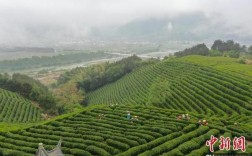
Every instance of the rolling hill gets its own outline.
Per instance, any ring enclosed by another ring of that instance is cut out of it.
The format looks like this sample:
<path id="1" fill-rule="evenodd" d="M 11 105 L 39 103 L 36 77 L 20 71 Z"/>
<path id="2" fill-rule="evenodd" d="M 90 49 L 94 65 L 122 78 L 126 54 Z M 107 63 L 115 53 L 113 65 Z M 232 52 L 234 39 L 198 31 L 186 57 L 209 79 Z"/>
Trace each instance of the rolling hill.
<path id="1" fill-rule="evenodd" d="M 220 71 L 213 68 L 175 59 L 173 60 L 162 61 L 156 64 L 143 67 L 127 75 L 121 79 L 113 83 L 107 85 L 89 93 L 87 97 L 89 104 L 128 104 L 149 105 L 149 104 L 160 107 L 197 113 L 211 115 L 227 116 L 244 114 L 245 115 L 252 116 L 252 83 L 251 79 L 247 79 L 233 75 L 227 72 Z"/>
<path id="2" fill-rule="evenodd" d="M 182 57 L 177 60 L 179 60 L 183 62 L 188 62 L 205 66 L 208 66 L 218 70 L 220 70 L 224 72 L 231 72 L 231 74 L 236 75 L 240 77 L 246 78 L 250 80 L 251 80 L 252 76 L 252 65 L 250 64 L 246 64 L 240 63 L 238 59 L 227 57 L 214 57 L 191 55 L 190 56 Z"/>
<path id="3" fill-rule="evenodd" d="M 3 89 L 0 89 L 0 121 L 3 122 L 14 122 L 18 123 L 23 122 L 33 122 L 40 121 L 40 117 L 41 113 L 40 109 L 36 107 L 28 100 L 17 94 L 13 92 L 8 91 Z"/>
<path id="4" fill-rule="evenodd" d="M 110 155 L 125 156 L 156 156 L 161 155 L 166 156 L 171 156 L 175 155 L 182 156 L 186 155 L 191 156 L 203 156 L 211 153 L 206 145 L 206 141 L 213 135 L 219 139 L 221 136 L 228 137 L 232 140 L 236 137 L 244 136 L 246 139 L 246 153 L 252 153 L 252 147 L 251 143 L 252 137 L 252 81 L 249 75 L 245 76 L 241 76 L 225 69 L 217 69 L 216 66 L 211 66 L 203 61 L 193 62 L 194 59 L 201 59 L 196 56 L 188 56 L 192 58 L 170 59 L 139 67 L 132 72 L 124 76 L 118 80 L 88 93 L 86 97 L 89 106 L 78 112 L 74 113 L 46 122 L 41 122 L 22 129 L 5 132 L 0 132 L 0 155 L 9 156 L 25 156 L 34 155 L 38 147 L 38 143 L 42 142 L 47 150 L 53 149 L 61 137 L 63 141 L 61 149 L 66 156 L 84 156 L 95 155 L 106 156 Z M 223 151 L 219 150 L 219 140 L 214 146 L 215 153 L 230 154 L 242 153 L 241 149 L 237 151 L 232 150 L 233 143 L 230 151 Z M 2 90 L 2 99 L 23 99 L 16 94 Z M 133 117 L 138 116 L 138 120 L 130 120 L 126 118 L 128 110 Z M 207 120 L 209 124 L 206 126 L 198 124 L 198 120 Z M 189 114 L 190 120 L 177 118 L 183 114 Z M 11 108 L 6 108 L 7 112 L 11 112 Z"/>

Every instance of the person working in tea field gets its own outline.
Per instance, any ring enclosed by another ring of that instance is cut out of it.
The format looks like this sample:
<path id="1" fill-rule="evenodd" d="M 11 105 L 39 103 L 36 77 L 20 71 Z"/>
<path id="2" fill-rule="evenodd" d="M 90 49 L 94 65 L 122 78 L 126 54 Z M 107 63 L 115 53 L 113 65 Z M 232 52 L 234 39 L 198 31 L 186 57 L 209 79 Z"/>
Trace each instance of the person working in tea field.
<path id="1" fill-rule="evenodd" d="M 182 118 L 182 116 L 180 114 L 178 117 L 177 115 L 177 120 L 181 120 Z"/>
<path id="2" fill-rule="evenodd" d="M 188 120 L 189 122 L 190 118 L 189 114 L 187 114 L 185 115 L 187 120 Z"/>
<path id="3" fill-rule="evenodd" d="M 135 123 L 139 120 L 138 116 L 135 116 L 131 118 L 131 122 L 134 123 Z"/>
<path id="4" fill-rule="evenodd" d="M 203 121 L 202 125 L 207 126 L 208 125 L 208 121 L 207 120 L 203 120 Z"/>
<path id="5" fill-rule="evenodd" d="M 131 115 L 129 111 L 127 111 L 127 116 L 126 117 L 127 119 L 131 119 Z"/>
<path id="6" fill-rule="evenodd" d="M 182 117 L 184 120 L 186 116 L 184 115 L 186 114 L 182 114 Z"/>
<path id="7" fill-rule="evenodd" d="M 98 117 L 99 121 L 100 120 L 106 116 L 103 114 L 99 114 Z"/>
<path id="8" fill-rule="evenodd" d="M 110 104 L 109 107 L 113 110 L 115 110 L 118 105 L 118 104 L 113 105 L 115 104 Z"/>
<path id="9" fill-rule="evenodd" d="M 204 125 L 202 126 L 207 126 L 208 125 L 208 121 L 206 120 L 199 120 L 198 125 L 200 126 Z"/>
<path id="10" fill-rule="evenodd" d="M 202 124 L 202 120 L 199 120 L 198 122 L 198 126 L 201 126 Z"/>

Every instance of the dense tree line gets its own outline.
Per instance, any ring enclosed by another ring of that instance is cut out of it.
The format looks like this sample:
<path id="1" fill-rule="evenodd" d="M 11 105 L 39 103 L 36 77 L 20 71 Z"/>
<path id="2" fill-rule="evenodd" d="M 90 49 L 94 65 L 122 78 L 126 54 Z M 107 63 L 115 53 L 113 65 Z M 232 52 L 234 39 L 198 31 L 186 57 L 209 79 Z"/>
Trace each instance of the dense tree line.
<path id="1" fill-rule="evenodd" d="M 49 112 L 54 113 L 53 110 L 54 109 L 56 105 L 56 101 L 54 99 L 52 95 L 49 91 L 48 88 L 41 84 L 39 81 L 35 80 L 32 78 L 25 75 L 19 74 L 14 74 L 11 76 L 7 74 L 1 75 L 0 73 L 0 88 L 1 88 L 14 92 L 18 93 L 23 96 L 33 101 L 35 101 L 43 108 Z"/>
<path id="2" fill-rule="evenodd" d="M 189 55 L 194 55 L 213 56 L 228 56 L 233 58 L 237 58 L 239 57 L 241 52 L 247 52 L 251 54 L 252 54 L 252 47 L 251 45 L 248 49 L 245 45 L 242 46 L 238 43 L 237 43 L 232 40 L 223 41 L 221 40 L 215 40 L 212 46 L 211 45 L 211 50 L 208 49 L 205 44 L 199 44 L 190 48 L 188 48 L 182 51 L 176 52 L 174 55 L 178 57 L 181 57 Z"/>
<path id="3" fill-rule="evenodd" d="M 174 55 L 178 57 L 180 57 L 190 55 L 202 55 L 206 56 L 209 55 L 209 50 L 205 44 L 203 43 L 204 44 L 199 44 L 190 48 L 188 48 L 182 51 L 176 52 Z"/>
<path id="4" fill-rule="evenodd" d="M 217 50 L 221 52 L 230 51 L 232 51 L 241 52 L 246 50 L 244 46 L 242 46 L 238 43 L 236 43 L 232 40 L 227 40 L 226 42 L 221 40 L 215 40 L 211 48 L 213 50 Z"/>
<path id="5" fill-rule="evenodd" d="M 107 84 L 115 81 L 139 67 L 145 65 L 154 63 L 160 61 L 157 59 L 152 59 L 145 61 L 141 59 L 135 55 L 132 56 L 113 63 L 108 62 L 94 65 L 87 67 L 78 67 L 62 74 L 59 78 L 54 90 L 54 96 L 58 99 L 58 103 L 62 105 L 60 112 L 62 113 L 75 110 L 74 109 L 79 107 L 77 103 L 81 103 L 85 102 L 85 97 L 87 92 L 92 91 L 98 88 Z"/>
<path id="6" fill-rule="evenodd" d="M 227 40 L 226 42 L 221 40 L 215 40 L 211 48 L 211 53 L 212 55 L 210 56 L 228 56 L 233 58 L 237 58 L 239 57 L 241 52 L 246 52 L 247 50 L 246 46 L 245 45 L 241 46 L 240 44 L 235 42 L 232 40 Z"/>
<path id="7" fill-rule="evenodd" d="M 63 65 L 67 64 L 76 63 L 84 61 L 89 61 L 95 58 L 100 58 L 109 57 L 112 55 L 102 52 L 92 52 L 88 53 L 79 53 L 63 55 L 49 56 L 45 56 L 37 57 L 39 56 L 34 56 L 31 58 L 22 58 L 15 60 L 6 60 L 0 61 L 0 71 L 3 72 L 16 70 L 25 69 L 35 68 L 51 66 L 59 65 Z"/>
<path id="8" fill-rule="evenodd" d="M 124 59 L 123 59 L 117 62 L 111 64 L 107 64 L 107 66 L 105 67 L 103 72 L 95 74 L 96 73 L 92 73 L 87 76 L 84 80 L 78 83 L 78 84 L 80 88 L 84 88 L 86 92 L 88 92 L 96 89 L 108 83 L 113 82 L 117 80 L 128 73 L 129 73 L 133 70 L 141 65 L 141 59 L 135 55 L 132 56 Z"/>

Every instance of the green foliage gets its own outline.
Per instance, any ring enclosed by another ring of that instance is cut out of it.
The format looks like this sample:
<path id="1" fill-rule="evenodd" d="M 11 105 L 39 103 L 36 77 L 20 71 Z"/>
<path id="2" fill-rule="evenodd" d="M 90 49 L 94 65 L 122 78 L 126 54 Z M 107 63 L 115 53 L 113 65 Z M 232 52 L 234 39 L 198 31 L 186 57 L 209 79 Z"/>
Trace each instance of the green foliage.
<path id="1" fill-rule="evenodd" d="M 239 58 L 240 54 L 239 52 L 232 50 L 231 50 L 227 52 L 228 56 L 232 58 Z"/>
<path id="2" fill-rule="evenodd" d="M 127 58 L 126 58 L 114 63 L 110 64 L 105 64 L 104 71 L 100 71 L 96 72 L 95 68 L 92 73 L 88 74 L 84 80 L 78 83 L 80 88 L 82 88 L 87 92 L 94 90 L 106 84 L 117 80 L 126 74 L 129 73 L 139 66 L 141 59 L 135 55 L 132 56 Z"/>
<path id="3" fill-rule="evenodd" d="M 228 40 L 225 42 L 221 40 L 215 40 L 211 48 L 210 55 L 211 56 L 222 56 L 222 55 L 226 57 L 227 56 L 231 57 L 232 58 L 239 58 L 241 52 L 245 52 L 246 50 L 246 46 L 240 46 L 240 44 L 238 43 L 233 42 L 235 41 L 229 40 Z"/>
<path id="4" fill-rule="evenodd" d="M 17 151 L 26 155 L 34 154 L 37 147 L 37 142 L 42 142 L 46 144 L 46 148 L 53 148 L 59 139 L 63 138 L 62 149 L 65 154 L 74 155 L 120 155 L 124 156 L 133 155 L 204 155 L 208 153 L 209 148 L 205 146 L 205 142 L 209 139 L 211 135 L 218 136 L 239 136 L 244 135 L 246 138 L 251 139 L 251 102 L 251 80 L 212 68 L 205 67 L 210 64 L 214 66 L 220 61 L 226 63 L 237 63 L 237 60 L 229 58 L 212 58 L 217 62 L 205 62 L 204 57 L 198 57 L 203 59 L 197 61 L 195 56 L 176 59 L 168 60 L 140 67 L 136 69 L 117 81 L 100 88 L 95 91 L 91 92 L 87 95 L 90 104 L 113 104 L 118 103 L 117 108 L 112 111 L 110 108 L 97 105 L 90 106 L 77 114 L 68 115 L 42 125 L 35 126 L 20 130 L 7 133 L 3 132 L 0 133 L 0 154 L 7 153 L 6 155 L 18 155 Z M 132 116 L 139 116 L 139 124 L 133 123 L 125 118 L 127 110 L 131 112 Z M 209 126 L 196 126 L 199 119 L 205 119 L 209 122 Z M 189 121 L 175 119 L 182 114 L 189 114 L 191 118 Z M 189 63 L 191 60 L 203 63 L 205 66 Z M 9 108 L 5 108 L 7 114 L 12 114 Z M 101 119 L 97 118 L 101 113 L 106 116 Z M 239 122 L 239 127 L 234 126 L 234 122 Z M 158 101 L 154 97 L 159 97 L 162 101 Z M 24 115 L 25 119 L 32 115 Z M 14 96 L 8 94 L 8 97 L 14 98 Z M 150 106 L 152 105 L 158 106 L 162 108 Z M 0 78 L 7 77 L 2 75 Z"/>
<path id="5" fill-rule="evenodd" d="M 118 142 L 120 141 L 115 141 L 111 139 L 107 139 L 106 142 L 107 144 L 112 146 L 120 150 L 124 150 L 122 151 L 129 149 L 130 147 L 130 146 L 124 143 Z"/>
<path id="6" fill-rule="evenodd" d="M 175 156 L 184 156 L 184 154 L 178 149 L 174 149 L 169 152 L 162 154 L 162 156 L 172 156 L 170 155 Z"/>
<path id="7" fill-rule="evenodd" d="M 196 136 L 198 136 L 205 133 L 209 128 L 207 127 L 200 127 L 200 128 L 194 131 L 190 132 L 175 139 L 165 142 L 165 143 L 158 146 L 152 149 L 141 154 L 140 156 L 147 155 L 155 156 L 159 155 L 163 153 L 171 150 L 180 144 L 191 139 Z"/>
<path id="8" fill-rule="evenodd" d="M 147 150 L 149 150 L 163 143 L 172 139 L 181 135 L 181 133 L 175 132 L 173 133 L 168 135 L 157 139 L 145 144 L 134 147 L 130 149 L 125 152 L 120 154 L 120 156 L 135 155 L 139 154 L 146 151 Z"/>
<path id="9" fill-rule="evenodd" d="M 215 40 L 211 48 L 213 50 L 217 50 L 221 52 L 230 51 L 234 51 L 239 52 L 243 51 L 243 47 L 241 47 L 239 43 L 236 43 L 232 40 L 227 40 L 226 42 L 221 40 Z"/>
<path id="10" fill-rule="evenodd" d="M 209 148 L 205 146 L 204 146 L 199 149 L 193 151 L 187 156 L 196 156 L 207 155 L 205 154 L 209 153 Z"/>
<path id="11" fill-rule="evenodd" d="M 32 103 L 21 96 L 17 94 L 6 90 L 0 89 L 0 121 L 9 122 L 35 122 L 40 120 L 40 118 L 41 110 L 33 105 Z M 7 127 L 5 126 L 4 126 L 0 128 L 0 129 L 5 128 Z"/>
<path id="12" fill-rule="evenodd" d="M 210 68 L 185 62 L 180 59 L 172 60 L 165 61 L 152 65 L 142 67 L 112 84 L 100 88 L 93 92 L 87 94 L 87 97 L 89 104 L 97 104 L 101 103 L 106 104 L 114 103 L 123 104 L 131 104 L 154 105 L 159 107 L 180 110 L 209 114 L 227 115 L 243 114 L 250 115 L 252 112 L 252 108 L 248 102 L 252 101 L 251 94 L 251 84 L 249 80 Z"/>
<path id="13" fill-rule="evenodd" d="M 104 150 L 95 146 L 89 146 L 85 149 L 94 155 L 109 156 L 110 154 Z"/>
<path id="14" fill-rule="evenodd" d="M 238 61 L 238 63 L 242 64 L 246 64 L 246 62 L 244 58 L 240 58 Z"/>
<path id="15" fill-rule="evenodd" d="M 3 156 L 32 156 L 35 154 L 30 154 L 18 151 L 14 150 L 4 149 L 0 149 L 0 155 Z"/>
<path id="16" fill-rule="evenodd" d="M 182 132 L 186 133 L 191 131 L 197 128 L 198 127 L 194 124 L 191 124 L 183 128 Z"/>
<path id="17" fill-rule="evenodd" d="M 97 58 L 101 58 L 110 57 L 113 55 L 102 52 L 92 52 L 88 53 L 77 53 L 64 55 L 50 56 L 43 56 L 39 57 L 35 56 L 31 58 L 22 58 L 15 60 L 8 60 L 0 61 L 0 72 L 14 71 L 17 70 L 35 68 L 44 67 L 60 65 L 63 65 L 75 63 L 86 61 L 90 61 L 92 59 Z"/>
<path id="18" fill-rule="evenodd" d="M 83 150 L 77 149 L 72 149 L 70 150 L 71 154 L 72 154 L 76 156 L 90 156 L 92 155 L 88 152 Z"/>
<path id="19" fill-rule="evenodd" d="M 42 142 L 47 150 L 54 148 L 60 138 L 62 138 L 62 150 L 64 154 L 68 155 L 102 155 L 100 156 L 113 155 L 125 156 L 132 155 L 172 155 L 177 153 L 177 155 L 185 155 L 201 153 L 206 154 L 208 148 L 203 148 L 207 139 L 208 141 L 211 135 L 217 136 L 221 135 L 225 132 L 224 136 L 240 136 L 238 132 L 233 134 L 223 127 L 215 128 L 204 126 L 196 127 L 198 114 L 190 113 L 191 117 L 191 122 L 175 119 L 176 116 L 186 112 L 174 110 L 155 107 L 135 106 L 128 105 L 124 106 L 121 105 L 113 111 L 105 106 L 90 106 L 81 112 L 59 118 L 56 120 L 21 130 L 0 133 L 0 153 L 9 153 L 16 156 L 19 155 L 15 152 L 17 151 L 22 154 L 27 155 L 34 154 L 37 148 L 38 143 Z M 124 113 L 128 111 L 130 110 L 132 114 L 138 115 L 143 122 L 142 125 L 135 125 L 125 119 Z M 99 120 L 96 116 L 102 113 L 108 115 L 103 119 Z M 165 132 L 159 131 L 155 128 L 165 129 L 170 130 Z M 174 124 L 181 126 L 181 130 L 178 129 Z M 250 133 L 243 130 L 245 136 Z M 215 118 L 215 123 L 218 124 L 219 120 Z M 200 115 L 201 119 L 205 117 L 204 115 Z M 209 123 L 212 122 L 211 118 L 208 119 Z M 223 117 L 223 119 L 228 119 L 230 118 Z M 143 139 L 146 141 L 139 141 Z"/>
<path id="20" fill-rule="evenodd" d="M 25 123 L 23 122 L 19 123 L 13 122 L 15 123 L 9 122 L 1 122 L 0 125 L 0 132 L 17 131 L 15 130 L 23 129 L 34 125 L 37 123 L 29 123 L 25 122 Z"/>
<path id="21" fill-rule="evenodd" d="M 85 97 L 86 92 L 89 92 L 119 79 L 125 75 L 131 72 L 140 66 L 144 66 L 149 64 L 153 64 L 157 62 L 157 60 L 153 59 L 147 61 L 143 61 L 135 55 L 129 57 L 113 63 L 104 63 L 91 66 L 87 67 L 78 67 L 61 75 L 58 80 L 57 85 L 54 89 L 54 94 L 56 98 L 58 103 L 57 108 L 59 108 L 59 113 L 70 112 L 79 109 L 80 104 L 87 104 L 87 100 Z"/>
<path id="22" fill-rule="evenodd" d="M 252 76 L 252 70 L 251 65 L 243 64 L 240 63 L 236 60 L 238 59 L 227 57 L 215 57 L 197 56 L 187 56 L 185 57 L 179 58 L 179 60 L 188 62 L 196 64 L 210 67 L 216 69 L 220 70 L 225 73 L 230 72 L 232 72 L 228 74 L 234 75 L 238 75 L 240 77 L 246 78 L 246 79 Z"/>
<path id="23" fill-rule="evenodd" d="M 51 113 L 54 113 L 55 115 L 54 109 L 56 105 L 56 102 L 51 92 L 50 93 L 47 87 L 46 87 L 38 81 L 32 78 L 25 75 L 19 74 L 13 74 L 11 79 L 3 78 L 7 76 L 0 76 L 3 79 L 0 79 L 0 88 L 4 88 L 4 89 L 12 91 L 18 93 L 26 98 L 31 99 L 29 100 L 35 101 L 43 108 L 47 110 L 51 109 Z"/>
<path id="24" fill-rule="evenodd" d="M 67 82 L 63 85 L 59 86 L 55 89 L 54 89 L 53 93 L 57 102 L 57 106 L 59 114 L 62 114 L 68 112 L 73 112 L 77 110 L 82 108 L 83 107 L 79 104 L 84 100 L 84 91 L 77 88 L 77 83 Z"/>
<path id="25" fill-rule="evenodd" d="M 191 48 L 186 49 L 182 51 L 176 52 L 174 54 L 175 56 L 180 57 L 190 55 L 202 55 L 206 56 L 209 55 L 209 50 L 204 43 L 203 44 L 199 44 L 195 46 L 194 46 Z"/>
<path id="26" fill-rule="evenodd" d="M 170 85 L 168 81 L 164 79 L 157 79 L 150 88 L 151 92 L 150 90 L 150 97 L 148 102 L 146 103 L 148 104 L 152 104 L 158 106 L 162 105 L 167 102 L 168 99 L 172 96 L 171 94 Z"/>
<path id="27" fill-rule="evenodd" d="M 210 50 L 209 53 L 210 56 L 223 56 L 223 53 L 217 50 Z"/>

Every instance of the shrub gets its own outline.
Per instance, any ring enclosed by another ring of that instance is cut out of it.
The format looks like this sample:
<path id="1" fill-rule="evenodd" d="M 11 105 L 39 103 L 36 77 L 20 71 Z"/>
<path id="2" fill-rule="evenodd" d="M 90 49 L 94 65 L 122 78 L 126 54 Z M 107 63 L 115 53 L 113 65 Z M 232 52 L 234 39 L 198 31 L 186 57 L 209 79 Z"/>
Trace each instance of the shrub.
<path id="1" fill-rule="evenodd" d="M 120 156 L 137 155 L 142 152 L 146 151 L 155 147 L 163 143 L 179 136 L 183 133 L 179 132 L 175 132 L 173 133 L 168 135 L 154 140 L 148 143 L 141 145 L 131 148 L 125 152 L 124 152 L 118 155 L 120 155 Z"/>
<path id="2" fill-rule="evenodd" d="M 205 155 L 209 152 L 209 148 L 205 146 L 201 148 L 193 151 L 187 156 L 201 156 Z"/>
<path id="3" fill-rule="evenodd" d="M 223 54 L 223 53 L 217 50 L 210 50 L 209 53 L 210 56 L 222 56 Z"/>
<path id="4" fill-rule="evenodd" d="M 134 132 L 126 132 L 127 135 L 134 135 L 142 138 L 148 141 L 154 140 L 155 138 L 153 136 L 146 134 Z"/>
<path id="5" fill-rule="evenodd" d="M 178 150 L 185 154 L 188 153 L 194 149 L 196 149 L 200 147 L 200 144 L 194 141 L 187 141 L 186 143 L 182 144 L 177 147 Z"/>
<path id="6" fill-rule="evenodd" d="M 83 135 L 82 138 L 91 140 L 100 141 L 100 142 L 104 141 L 104 138 L 99 136 L 93 136 L 87 135 Z"/>
<path id="7" fill-rule="evenodd" d="M 105 150 L 92 145 L 90 147 L 89 145 L 86 149 L 86 151 L 92 152 L 91 153 L 91 154 L 103 156 L 109 156 L 110 154 L 106 151 Z"/>
<path id="8" fill-rule="evenodd" d="M 111 139 L 107 139 L 106 141 L 108 145 L 112 146 L 116 148 L 125 151 L 123 150 L 127 150 L 131 147 L 130 146 L 124 143 L 118 142 L 120 141 L 115 141 Z"/>
<path id="9" fill-rule="evenodd" d="M 137 141 L 131 140 L 121 137 L 115 136 L 111 136 L 111 138 L 117 141 L 119 141 L 125 143 L 130 146 L 133 147 L 134 146 L 138 146 L 139 144 Z"/>
<path id="10" fill-rule="evenodd" d="M 4 150 L 2 151 L 4 152 L 0 153 L 1 156 L 1 154 L 4 156 L 34 156 L 34 154 L 30 154 L 21 152 L 22 151 L 8 150 Z"/>
<path id="11" fill-rule="evenodd" d="M 186 133 L 196 129 L 198 127 L 194 124 L 191 124 L 183 128 L 182 132 Z"/>
<path id="12" fill-rule="evenodd" d="M 180 149 L 175 149 L 173 150 L 172 150 L 169 152 L 162 154 L 162 156 L 183 156 L 185 155 L 178 150 Z"/>
<path id="13" fill-rule="evenodd" d="M 242 64 L 246 64 L 246 62 L 244 58 L 240 58 L 238 61 L 238 63 Z"/>
<path id="14" fill-rule="evenodd" d="M 83 150 L 77 149 L 70 149 L 71 154 L 75 155 L 76 156 L 90 156 L 92 155 L 88 152 Z"/>

